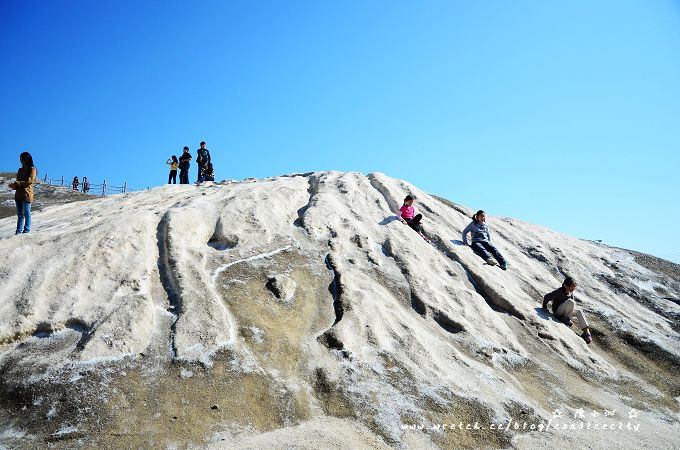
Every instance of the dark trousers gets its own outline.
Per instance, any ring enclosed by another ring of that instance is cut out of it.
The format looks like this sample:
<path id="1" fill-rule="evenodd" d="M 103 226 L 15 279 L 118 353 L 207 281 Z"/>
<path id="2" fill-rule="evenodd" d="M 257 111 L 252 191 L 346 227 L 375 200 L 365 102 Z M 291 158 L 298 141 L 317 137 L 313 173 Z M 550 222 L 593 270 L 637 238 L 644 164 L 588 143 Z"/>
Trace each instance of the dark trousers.
<path id="1" fill-rule="evenodd" d="M 180 171 L 180 184 L 189 184 L 189 173 L 188 168 L 181 168 Z"/>
<path id="2" fill-rule="evenodd" d="M 169 184 L 176 184 L 177 180 L 177 170 L 171 170 L 169 174 L 168 183 Z"/>
<path id="3" fill-rule="evenodd" d="M 198 171 L 197 182 L 199 182 L 199 183 L 204 181 L 203 178 L 203 173 L 205 169 L 205 166 L 199 164 L 198 167 Z"/>
<path id="4" fill-rule="evenodd" d="M 474 252 L 481 257 L 486 260 L 493 256 L 502 266 L 505 262 L 505 260 L 496 247 L 487 241 L 477 241 L 472 243 L 471 247 Z"/>
<path id="5" fill-rule="evenodd" d="M 421 227 L 420 222 L 422 218 L 422 214 L 417 214 L 414 218 L 410 219 L 406 218 L 404 219 L 408 225 L 410 227 L 417 232 L 421 233 Z"/>

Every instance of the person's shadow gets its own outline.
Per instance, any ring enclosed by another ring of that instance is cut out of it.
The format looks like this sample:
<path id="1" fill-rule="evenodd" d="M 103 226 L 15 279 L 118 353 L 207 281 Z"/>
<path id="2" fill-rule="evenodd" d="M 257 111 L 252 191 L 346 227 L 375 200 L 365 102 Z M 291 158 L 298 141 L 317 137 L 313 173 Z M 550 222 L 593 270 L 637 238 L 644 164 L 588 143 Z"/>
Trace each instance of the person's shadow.
<path id="1" fill-rule="evenodd" d="M 541 307 L 535 307 L 536 314 L 541 318 L 545 320 L 550 320 L 561 323 L 562 322 L 558 319 L 552 314 L 547 311 L 549 310 L 544 309 Z"/>
<path id="2" fill-rule="evenodd" d="M 454 245 L 463 246 L 465 245 L 463 241 L 459 240 L 451 240 L 450 242 L 454 244 Z"/>
<path id="3" fill-rule="evenodd" d="M 379 225 L 387 225 L 397 220 L 397 217 L 393 215 L 387 217 L 380 222 L 379 221 Z"/>

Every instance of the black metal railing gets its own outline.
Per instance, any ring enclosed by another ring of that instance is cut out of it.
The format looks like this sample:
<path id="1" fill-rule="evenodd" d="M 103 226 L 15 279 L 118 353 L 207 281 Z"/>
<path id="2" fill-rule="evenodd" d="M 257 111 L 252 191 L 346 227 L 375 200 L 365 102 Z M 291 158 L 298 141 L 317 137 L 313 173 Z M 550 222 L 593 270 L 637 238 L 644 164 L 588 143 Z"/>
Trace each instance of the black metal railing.
<path id="1" fill-rule="evenodd" d="M 59 186 L 73 189 L 73 190 L 87 194 L 104 197 L 112 195 L 131 192 L 140 190 L 142 189 L 131 189 L 126 182 L 121 186 L 117 186 L 107 183 L 105 178 L 102 183 L 92 183 L 88 181 L 86 184 L 81 181 L 77 184 L 65 177 L 55 178 L 50 178 L 47 173 L 42 179 L 43 183 L 53 186 Z"/>

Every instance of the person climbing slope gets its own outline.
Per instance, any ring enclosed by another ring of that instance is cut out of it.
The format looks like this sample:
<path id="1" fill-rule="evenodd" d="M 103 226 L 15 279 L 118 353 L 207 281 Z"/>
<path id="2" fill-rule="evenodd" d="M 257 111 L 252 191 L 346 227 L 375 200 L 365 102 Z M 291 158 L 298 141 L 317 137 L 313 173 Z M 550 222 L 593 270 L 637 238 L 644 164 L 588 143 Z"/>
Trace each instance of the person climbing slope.
<path id="1" fill-rule="evenodd" d="M 183 154 L 179 157 L 180 180 L 180 184 L 189 184 L 189 174 L 190 162 L 192 157 L 187 146 L 183 147 Z"/>
<path id="2" fill-rule="evenodd" d="M 581 336 L 587 344 L 592 343 L 592 336 L 589 329 L 589 325 L 583 313 L 580 309 L 575 308 L 575 300 L 573 294 L 576 287 L 576 281 L 571 277 L 567 275 L 561 287 L 545 295 L 543 301 L 542 308 L 547 310 L 548 305 L 551 301 L 553 314 L 565 324 L 571 326 L 573 318 L 576 318 L 582 331 Z"/>
<path id="3" fill-rule="evenodd" d="M 20 154 L 20 160 L 22 167 L 17 171 L 16 181 L 8 185 L 9 188 L 15 190 L 15 201 L 17 212 L 17 220 L 16 235 L 29 233 L 31 228 L 31 207 L 34 197 L 33 184 L 37 177 L 37 170 L 34 165 L 32 157 L 27 151 Z"/>
<path id="4" fill-rule="evenodd" d="M 491 244 L 491 240 L 489 228 L 486 222 L 486 216 L 484 210 L 480 210 L 472 216 L 472 222 L 463 230 L 462 235 L 463 241 L 465 245 L 469 245 L 476 254 L 484 259 L 490 265 L 496 265 L 496 259 L 503 270 L 507 270 L 507 262 L 495 246 Z M 472 243 L 468 244 L 467 234 L 471 232 Z"/>
<path id="5" fill-rule="evenodd" d="M 172 155 L 171 159 L 166 160 L 166 164 L 171 166 L 169 175 L 168 180 L 168 184 L 176 184 L 177 180 L 177 171 L 179 163 L 177 157 L 174 155 Z"/>
<path id="6" fill-rule="evenodd" d="M 403 205 L 400 209 L 400 214 L 399 218 L 402 223 L 406 224 L 419 234 L 424 240 L 429 240 L 422 232 L 422 227 L 420 223 L 422 219 L 422 214 L 415 214 L 415 209 L 413 205 L 414 201 L 414 197 L 408 194 L 404 199 Z"/>

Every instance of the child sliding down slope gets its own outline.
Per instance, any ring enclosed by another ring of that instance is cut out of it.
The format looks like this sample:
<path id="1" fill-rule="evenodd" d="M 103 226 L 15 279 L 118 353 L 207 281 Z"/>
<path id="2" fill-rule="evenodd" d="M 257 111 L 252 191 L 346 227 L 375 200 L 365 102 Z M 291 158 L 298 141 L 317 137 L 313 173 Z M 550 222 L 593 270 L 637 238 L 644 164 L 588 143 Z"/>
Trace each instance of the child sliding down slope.
<path id="1" fill-rule="evenodd" d="M 472 222 L 463 230 L 462 235 L 463 243 L 468 246 L 467 234 L 470 233 L 472 237 L 472 242 L 470 245 L 475 254 L 481 257 L 490 265 L 496 265 L 496 260 L 502 269 L 507 271 L 507 261 L 498 250 L 491 242 L 490 232 L 486 220 L 486 216 L 484 211 L 480 210 L 472 216 Z"/>
<path id="2" fill-rule="evenodd" d="M 582 311 L 575 307 L 575 301 L 573 293 L 576 288 L 576 282 L 572 277 L 567 276 L 561 287 L 545 295 L 543 301 L 542 308 L 547 310 L 549 302 L 552 302 L 552 310 L 554 315 L 568 326 L 572 326 L 572 319 L 576 319 L 582 332 L 581 336 L 587 344 L 592 343 L 592 336 L 590 332 L 589 325 Z"/>
<path id="3" fill-rule="evenodd" d="M 422 232 L 420 222 L 422 219 L 422 215 L 420 214 L 415 215 L 415 210 L 413 206 L 414 199 L 411 195 L 407 195 L 404 200 L 403 206 L 400 209 L 400 219 L 402 223 L 406 224 L 414 230 L 424 239 L 430 241 Z"/>

